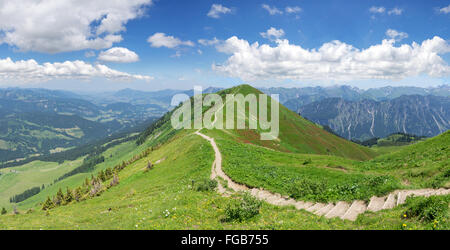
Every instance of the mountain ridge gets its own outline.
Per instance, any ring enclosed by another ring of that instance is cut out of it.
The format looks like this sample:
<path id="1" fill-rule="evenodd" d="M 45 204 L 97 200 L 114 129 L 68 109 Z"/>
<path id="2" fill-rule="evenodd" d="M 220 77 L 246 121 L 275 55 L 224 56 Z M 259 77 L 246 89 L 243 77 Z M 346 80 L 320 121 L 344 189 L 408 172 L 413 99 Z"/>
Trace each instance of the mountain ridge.
<path id="1" fill-rule="evenodd" d="M 430 137 L 444 132 L 450 128 L 450 98 L 430 95 L 425 96 L 419 95 L 411 95 L 407 96 L 401 96 L 392 100 L 380 101 L 370 100 L 352 101 L 348 101 L 341 98 L 329 98 L 308 104 L 299 108 L 298 112 L 313 121 L 322 125 L 327 125 L 334 131 L 340 135 L 348 139 L 358 139 L 363 140 L 375 137 L 385 137 L 390 134 L 400 132 L 413 134 Z"/>

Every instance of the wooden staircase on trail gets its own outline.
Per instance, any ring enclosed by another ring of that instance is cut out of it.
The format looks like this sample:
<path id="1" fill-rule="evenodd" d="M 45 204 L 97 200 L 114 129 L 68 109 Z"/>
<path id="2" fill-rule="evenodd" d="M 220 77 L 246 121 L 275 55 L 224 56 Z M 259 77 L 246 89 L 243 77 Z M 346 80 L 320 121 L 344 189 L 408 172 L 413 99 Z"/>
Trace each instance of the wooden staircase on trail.
<path id="1" fill-rule="evenodd" d="M 211 180 L 220 177 L 226 181 L 228 188 L 232 189 L 234 192 L 247 191 L 253 196 L 270 204 L 280 206 L 293 206 L 299 210 L 303 209 L 314 214 L 328 218 L 342 218 L 340 219 L 355 221 L 359 215 L 367 211 L 375 212 L 386 209 L 391 209 L 397 206 L 405 203 L 407 197 L 412 196 L 421 196 L 428 197 L 434 195 L 445 195 L 450 194 L 450 189 L 428 189 L 406 190 L 396 190 L 383 197 L 379 197 L 373 196 L 368 203 L 358 200 L 352 202 L 340 201 L 336 203 L 330 203 L 326 204 L 303 201 L 297 201 L 291 198 L 283 196 L 279 194 L 270 192 L 266 190 L 257 188 L 249 188 L 246 186 L 235 182 L 222 171 L 222 158 L 218 147 L 213 138 L 207 136 L 203 134 L 199 130 L 194 133 L 198 135 L 210 142 L 215 152 L 215 159 L 212 166 Z M 224 195 L 229 195 L 229 193 L 219 181 L 218 186 L 218 191 Z"/>
<path id="2" fill-rule="evenodd" d="M 351 202 L 340 201 L 336 203 L 330 203 L 326 204 L 322 203 L 317 203 L 298 201 L 285 197 L 280 197 L 277 195 L 271 194 L 267 191 L 259 189 L 251 189 L 251 194 L 258 198 L 274 205 L 292 205 L 299 210 L 303 209 L 314 214 L 328 218 L 334 218 L 338 217 L 345 220 L 355 221 L 359 215 L 367 211 L 375 212 L 386 209 L 391 209 L 405 203 L 407 197 L 414 196 L 423 196 L 428 197 L 434 195 L 445 195 L 450 194 L 450 190 L 441 188 L 437 190 L 429 189 L 407 190 L 397 190 L 383 197 L 379 197 L 373 196 L 368 203 L 358 200 Z"/>

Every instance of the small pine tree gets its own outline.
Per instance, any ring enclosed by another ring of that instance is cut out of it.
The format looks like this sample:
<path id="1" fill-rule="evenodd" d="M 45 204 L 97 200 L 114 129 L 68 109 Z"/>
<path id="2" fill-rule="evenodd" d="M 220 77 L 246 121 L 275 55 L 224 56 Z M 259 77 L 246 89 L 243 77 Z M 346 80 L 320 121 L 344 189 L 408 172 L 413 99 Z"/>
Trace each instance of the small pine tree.
<path id="1" fill-rule="evenodd" d="M 79 187 L 75 189 L 74 194 L 74 198 L 78 203 L 81 199 L 82 195 L 82 191 L 81 187 Z"/>
<path id="2" fill-rule="evenodd" d="M 67 204 L 74 200 L 72 190 L 70 190 L 67 186 L 66 196 L 65 194 L 64 200 L 64 204 Z"/>
<path id="3" fill-rule="evenodd" d="M 101 170 L 98 174 L 98 179 L 100 179 L 103 183 L 106 179 L 106 178 L 105 174 L 103 170 Z"/>
<path id="4" fill-rule="evenodd" d="M 108 167 L 105 171 L 105 178 L 108 179 L 112 176 L 112 170 L 109 168 Z"/>
<path id="5" fill-rule="evenodd" d="M 89 180 L 86 176 L 86 178 L 84 184 L 84 186 L 89 186 L 90 185 Z"/>
<path id="6" fill-rule="evenodd" d="M 94 175 L 91 175 L 91 179 L 90 184 L 93 185 L 97 182 L 96 177 L 95 179 Z"/>
<path id="7" fill-rule="evenodd" d="M 48 210 L 54 207 L 54 203 L 53 202 L 50 198 L 49 196 L 46 201 L 43 203 L 42 210 Z"/>
<path id="8" fill-rule="evenodd" d="M 7 210 L 3 207 L 1 211 L 1 215 L 3 215 L 7 213 Z"/>
<path id="9" fill-rule="evenodd" d="M 55 200 L 54 202 L 56 206 L 61 205 L 64 200 L 64 195 L 61 188 L 60 188 L 56 195 Z"/>

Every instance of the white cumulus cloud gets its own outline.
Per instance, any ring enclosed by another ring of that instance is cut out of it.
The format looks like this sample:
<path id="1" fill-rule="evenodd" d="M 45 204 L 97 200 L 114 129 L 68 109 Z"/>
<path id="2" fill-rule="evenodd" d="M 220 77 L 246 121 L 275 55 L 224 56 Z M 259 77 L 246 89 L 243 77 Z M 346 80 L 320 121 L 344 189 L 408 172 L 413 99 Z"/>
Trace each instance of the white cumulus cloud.
<path id="1" fill-rule="evenodd" d="M 386 32 L 386 36 L 388 36 L 390 38 L 395 40 L 396 41 L 400 41 L 408 37 L 408 34 L 404 32 L 400 32 L 393 29 L 388 29 Z"/>
<path id="2" fill-rule="evenodd" d="M 447 6 L 439 9 L 439 12 L 447 14 L 450 13 L 450 5 Z"/>
<path id="3" fill-rule="evenodd" d="M 102 61 L 111 62 L 128 63 L 135 62 L 139 61 L 139 56 L 134 52 L 129 50 L 129 49 L 121 47 L 114 47 L 104 51 L 103 51 L 99 54 L 98 59 Z"/>
<path id="4" fill-rule="evenodd" d="M 397 8 L 398 7 L 394 8 L 388 11 L 388 14 L 391 15 L 401 15 L 403 13 L 403 9 Z"/>
<path id="5" fill-rule="evenodd" d="M 155 33 L 154 35 L 150 36 L 147 40 L 150 44 L 152 47 L 159 48 L 161 47 L 174 48 L 178 47 L 182 45 L 189 46 L 194 46 L 194 43 L 190 41 L 183 41 L 179 39 L 172 36 L 168 36 L 164 33 Z"/>
<path id="6" fill-rule="evenodd" d="M 299 7 L 297 6 L 291 7 L 289 6 L 285 8 L 286 13 L 290 14 L 293 13 L 298 13 L 302 11 L 303 10 Z"/>
<path id="7" fill-rule="evenodd" d="M 399 46 L 394 46 L 394 40 L 384 40 L 380 43 L 365 49 L 358 49 L 348 44 L 338 41 L 324 43 L 319 49 L 305 49 L 298 45 L 290 44 L 288 40 L 277 40 L 277 45 L 273 47 L 266 44 L 261 45 L 257 42 L 251 44 L 247 41 L 233 36 L 217 47 L 218 51 L 229 54 L 229 58 L 221 65 L 212 65 L 213 69 L 231 77 L 237 77 L 247 81 L 266 79 L 287 79 L 300 80 L 304 79 L 327 80 L 391 79 L 401 79 L 412 76 L 425 75 L 436 77 L 448 76 L 450 72 L 450 67 L 439 55 L 450 52 L 450 44 L 445 40 L 436 36 L 421 43 L 403 44 Z"/>
<path id="8" fill-rule="evenodd" d="M 270 15 L 283 14 L 283 11 L 280 10 L 274 6 L 275 7 L 272 7 L 266 4 L 262 4 L 262 8 L 263 8 L 268 11 Z"/>
<path id="9" fill-rule="evenodd" d="M 219 44 L 221 41 L 215 37 L 214 38 L 210 40 L 206 39 L 200 39 L 199 38 L 198 43 L 204 46 L 210 46 Z"/>
<path id="10" fill-rule="evenodd" d="M 82 0 L 78 1 L 70 0 L 22 0 L 18 1 L 0 1 L 0 44 L 4 43 L 23 51 L 34 51 L 48 53 L 55 53 L 88 49 L 96 50 L 110 48 L 113 44 L 122 41 L 121 32 L 127 30 L 125 26 L 128 21 L 143 16 L 146 7 L 152 5 L 152 0 L 107 1 L 101 0 Z"/>
<path id="11" fill-rule="evenodd" d="M 380 7 L 374 6 L 373 6 L 368 10 L 372 13 L 384 13 L 386 9 L 384 8 L 386 7 L 378 6 Z"/>
<path id="12" fill-rule="evenodd" d="M 277 29 L 273 27 L 271 27 L 265 32 L 261 32 L 260 35 L 264 38 L 271 40 L 276 40 L 284 36 L 285 34 L 284 30 L 282 29 Z"/>
<path id="13" fill-rule="evenodd" d="M 90 79 L 99 77 L 102 78 L 106 78 L 112 80 L 150 80 L 154 78 L 148 76 L 131 74 L 114 70 L 104 65 L 98 64 L 93 65 L 80 60 L 50 63 L 48 62 L 41 64 L 32 59 L 28 60 L 22 60 L 14 61 L 9 57 L 5 59 L 0 59 L 0 78 L 4 81 L 35 82 L 39 82 L 57 79 Z"/>
<path id="14" fill-rule="evenodd" d="M 213 18 L 220 18 L 220 15 L 224 14 L 231 13 L 231 9 L 224 6 L 220 4 L 213 4 L 211 7 L 210 11 L 208 12 L 207 16 Z"/>

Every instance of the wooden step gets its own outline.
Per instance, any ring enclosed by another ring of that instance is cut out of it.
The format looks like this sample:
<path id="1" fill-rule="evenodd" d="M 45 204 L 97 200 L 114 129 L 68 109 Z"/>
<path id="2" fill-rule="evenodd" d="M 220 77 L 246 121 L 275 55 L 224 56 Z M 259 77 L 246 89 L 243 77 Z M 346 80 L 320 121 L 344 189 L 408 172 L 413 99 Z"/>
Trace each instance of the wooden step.
<path id="1" fill-rule="evenodd" d="M 370 200 L 368 207 L 368 210 L 374 212 L 380 211 L 383 207 L 385 201 L 385 197 L 379 197 L 373 196 Z"/>
<path id="2" fill-rule="evenodd" d="M 327 205 L 322 203 L 321 203 L 317 203 L 312 206 L 306 209 L 306 211 L 311 212 L 315 212 L 321 209 Z"/>
<path id="3" fill-rule="evenodd" d="M 304 204 L 304 208 L 302 209 L 307 209 L 315 204 L 311 202 L 307 202 Z"/>
<path id="4" fill-rule="evenodd" d="M 327 214 L 330 210 L 334 208 L 335 205 L 332 203 L 327 204 L 326 206 L 319 210 L 315 212 L 313 212 L 317 215 L 321 216 Z"/>
<path id="5" fill-rule="evenodd" d="M 300 210 L 302 209 L 306 209 L 314 205 L 312 202 L 297 201 L 295 204 L 296 209 Z"/>
<path id="6" fill-rule="evenodd" d="M 383 209 L 393 209 L 391 208 L 395 207 L 396 203 L 396 195 L 392 193 L 391 192 L 387 198 L 382 208 Z"/>
<path id="7" fill-rule="evenodd" d="M 347 211 L 347 212 L 340 218 L 349 220 L 354 221 L 356 220 L 359 214 L 364 213 L 367 209 L 367 207 L 364 201 L 354 201 L 350 207 Z"/>
<path id="8" fill-rule="evenodd" d="M 349 208 L 351 206 L 346 202 L 341 201 L 337 203 L 335 207 L 328 212 L 325 216 L 326 218 L 330 218 L 339 217 L 343 216 Z"/>
<path id="9" fill-rule="evenodd" d="M 400 191 L 397 196 L 397 203 L 396 205 L 398 206 L 405 203 L 408 196 L 412 195 L 413 194 L 409 191 Z"/>
<path id="10" fill-rule="evenodd" d="M 296 201 L 291 199 L 282 199 L 278 202 L 277 203 L 279 204 L 276 204 L 282 206 L 295 205 Z"/>

